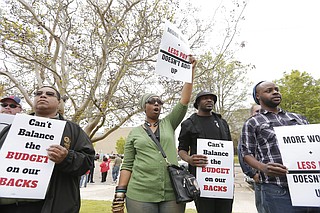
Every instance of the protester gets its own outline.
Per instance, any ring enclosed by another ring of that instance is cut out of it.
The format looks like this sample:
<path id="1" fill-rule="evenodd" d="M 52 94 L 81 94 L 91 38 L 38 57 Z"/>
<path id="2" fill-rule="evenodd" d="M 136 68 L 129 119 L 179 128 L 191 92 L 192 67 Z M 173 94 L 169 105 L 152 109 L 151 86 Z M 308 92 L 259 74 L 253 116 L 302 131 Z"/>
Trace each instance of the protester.
<path id="1" fill-rule="evenodd" d="M 261 190 L 261 186 L 259 178 L 259 172 L 246 164 L 244 161 L 240 151 L 241 143 L 242 142 L 239 142 L 238 147 L 238 157 L 241 168 L 244 174 L 253 180 L 253 184 L 255 192 L 255 203 L 258 213 L 265 213 L 265 211 L 262 204 L 263 200 Z M 261 107 L 260 105 L 254 104 L 250 109 L 250 113 L 251 117 L 255 115 L 260 112 Z"/>
<path id="2" fill-rule="evenodd" d="M 10 114 L 12 115 L 16 115 L 17 113 L 21 113 L 22 109 L 21 104 L 20 106 L 21 99 L 19 97 L 15 96 L 7 96 L 9 97 L 5 97 L 0 100 L 0 113 Z"/>
<path id="3" fill-rule="evenodd" d="M 79 212 L 80 206 L 80 191 L 79 186 L 80 176 L 87 172 L 93 162 L 95 152 L 94 151 L 91 141 L 83 130 L 75 123 L 66 120 L 66 124 L 62 136 L 60 145 L 51 145 L 47 150 L 48 158 L 55 163 L 53 171 L 44 200 L 12 199 L 0 198 L 0 213 L 38 212 L 47 213 L 75 213 Z M 36 112 L 31 115 L 54 119 L 65 120 L 62 116 L 57 113 L 60 100 L 60 93 L 54 88 L 49 86 L 45 86 L 38 89 L 35 93 L 33 108 Z M 8 133 L 10 127 L 6 127 L 0 134 L 0 147 L 2 147 Z"/>
<path id="4" fill-rule="evenodd" d="M 122 159 L 118 156 L 120 155 L 115 155 L 114 165 L 112 170 L 112 174 L 113 182 L 116 183 L 118 178 L 120 168 L 122 161 Z"/>
<path id="5" fill-rule="evenodd" d="M 106 182 L 107 174 L 110 168 L 110 159 L 108 157 L 104 157 L 102 163 L 100 165 L 101 179 L 101 183 L 102 183 Z"/>
<path id="6" fill-rule="evenodd" d="M 246 163 L 260 172 L 261 189 L 263 198 L 263 206 L 267 213 L 281 213 L 286 212 L 290 213 L 297 212 L 320 212 L 320 208 L 300 207 L 292 206 L 286 175 L 288 173 L 288 169 L 283 164 L 276 136 L 273 127 L 281 126 L 300 125 L 308 124 L 308 121 L 302 116 L 298 114 L 285 111 L 279 107 L 282 98 L 277 85 L 271 82 L 261 81 L 253 88 L 253 97 L 256 103 L 261 105 L 260 113 L 248 119 L 243 126 L 241 137 L 241 153 Z"/>
<path id="7" fill-rule="evenodd" d="M 159 118 L 163 103 L 159 96 L 154 94 L 146 94 L 141 97 L 139 104 L 144 111 L 146 116 L 144 124 L 134 128 L 129 134 L 126 140 L 124 151 L 124 157 L 119 179 L 119 183 L 116 189 L 115 198 L 113 202 L 113 212 L 123 212 L 124 204 L 124 199 L 126 196 L 126 206 L 129 213 L 140 213 L 169 212 L 182 213 L 185 209 L 185 204 L 181 203 L 177 204 L 167 169 L 167 164 L 152 138 L 148 134 L 144 125 L 148 125 L 160 141 L 169 161 L 173 164 L 178 164 L 175 144 L 174 131 L 182 120 L 186 114 L 192 90 L 192 83 L 185 83 L 182 90 L 180 101 L 175 105 L 170 113 L 162 119 Z M 190 62 L 192 65 L 192 80 L 193 78 L 196 62 L 193 57 L 190 57 Z"/>
<path id="8" fill-rule="evenodd" d="M 198 111 L 192 115 L 181 124 L 181 131 L 178 139 L 179 141 L 178 152 L 180 157 L 189 164 L 188 167 L 189 171 L 196 176 L 196 167 L 206 167 L 207 163 L 208 163 L 207 156 L 197 154 L 197 139 L 200 138 L 206 139 L 225 140 L 231 141 L 231 137 L 228 124 L 221 116 L 222 115 L 212 112 L 212 111 L 217 100 L 217 96 L 210 92 L 202 91 L 197 94 L 194 104 L 194 106 Z M 212 198 L 200 197 L 194 201 L 195 202 L 198 213 L 231 213 L 232 209 L 233 199 Z"/>

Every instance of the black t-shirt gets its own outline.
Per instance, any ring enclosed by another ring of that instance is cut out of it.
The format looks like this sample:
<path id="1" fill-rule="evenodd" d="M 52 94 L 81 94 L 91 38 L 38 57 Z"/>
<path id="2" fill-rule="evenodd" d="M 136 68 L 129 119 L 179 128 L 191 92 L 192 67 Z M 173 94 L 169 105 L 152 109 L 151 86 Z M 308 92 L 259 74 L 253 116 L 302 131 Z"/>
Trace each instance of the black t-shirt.
<path id="1" fill-rule="evenodd" d="M 200 125 L 202 126 L 199 128 L 203 130 L 202 135 L 207 139 L 217 139 L 217 140 L 221 139 L 221 135 L 219 123 L 218 122 L 213 115 L 209 116 L 203 116 L 195 115 L 198 117 Z"/>

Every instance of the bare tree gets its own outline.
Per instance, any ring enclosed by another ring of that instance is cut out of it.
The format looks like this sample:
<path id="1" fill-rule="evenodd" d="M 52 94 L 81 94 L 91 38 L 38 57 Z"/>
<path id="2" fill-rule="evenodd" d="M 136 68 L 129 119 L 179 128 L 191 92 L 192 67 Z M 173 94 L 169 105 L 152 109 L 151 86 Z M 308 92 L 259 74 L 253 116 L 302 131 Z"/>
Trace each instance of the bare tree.
<path id="1" fill-rule="evenodd" d="M 1 47 L 0 51 L 1 61 L 0 75 L 7 77 L 2 81 L 7 91 L 10 87 L 20 92 L 31 107 L 32 103 L 30 96 L 37 88 L 43 85 L 54 85 L 67 100 L 64 105 L 65 117 L 83 126 L 93 142 L 103 139 L 126 122 L 130 121 L 139 110 L 137 104 L 141 94 L 154 89 L 154 85 L 158 85 L 163 96 L 170 103 L 179 94 L 182 84 L 163 78 L 156 78 L 153 71 L 162 31 L 161 25 L 165 19 L 174 20 L 180 23 L 186 23 L 186 19 L 177 17 L 178 5 L 175 1 L 165 0 L 111 0 L 107 1 L 93 0 L 60 0 L 54 1 L 8 0 L 2 6 L 3 10 L 0 22 L 1 27 L 0 31 Z M 197 23 L 188 36 L 193 48 L 198 48 L 204 45 L 206 33 L 211 29 L 212 24 L 203 24 L 195 19 L 192 19 Z M 96 134 L 99 129 L 104 129 L 104 133 L 98 136 Z"/>

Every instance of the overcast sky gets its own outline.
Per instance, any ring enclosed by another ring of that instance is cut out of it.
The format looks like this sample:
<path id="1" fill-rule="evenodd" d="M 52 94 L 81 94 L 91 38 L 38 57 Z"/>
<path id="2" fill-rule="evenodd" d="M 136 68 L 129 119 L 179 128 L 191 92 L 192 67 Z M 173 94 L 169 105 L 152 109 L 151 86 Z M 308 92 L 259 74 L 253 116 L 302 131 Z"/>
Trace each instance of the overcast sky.
<path id="1" fill-rule="evenodd" d="M 320 14 L 319 10 L 320 6 L 320 0 L 249 0 L 246 8 L 243 14 L 246 19 L 239 24 L 240 36 L 235 39 L 239 42 L 244 41 L 246 46 L 237 53 L 238 59 L 242 62 L 247 64 L 250 63 L 255 65 L 256 69 L 250 73 L 250 79 L 255 83 L 262 80 L 273 80 L 281 78 L 284 72 L 290 73 L 292 69 L 309 72 L 315 78 L 320 79 L 319 51 L 320 47 L 320 28 L 319 26 Z M 209 16 L 214 13 L 215 8 L 222 2 L 223 5 L 229 4 L 229 0 L 211 1 L 213 0 L 199 0 L 191 3 L 197 6 L 202 5 L 203 9 L 203 13 Z M 214 18 L 218 20 L 218 16 Z"/>
<path id="2" fill-rule="evenodd" d="M 320 79 L 319 51 L 320 49 L 320 29 L 319 25 L 320 15 L 320 0 L 247 0 L 248 4 L 244 11 L 245 20 L 241 21 L 238 27 L 240 34 L 234 41 L 245 43 L 245 47 L 236 52 L 236 59 L 240 61 L 244 64 L 254 64 L 256 68 L 248 73 L 248 78 L 253 83 L 249 87 L 248 103 L 253 103 L 251 94 L 253 86 L 260 81 L 264 80 L 271 81 L 282 78 L 284 72 L 290 73 L 293 70 L 305 71 L 310 74 L 316 79 Z M 202 6 L 202 15 L 211 17 L 218 5 L 226 5 L 231 8 L 230 0 L 220 0 L 216 1 L 208 0 L 197 0 L 196 2 L 190 1 L 196 6 Z M 213 19 L 219 22 L 225 18 L 217 16 Z M 220 31 L 224 30 L 223 25 Z"/>
<path id="3" fill-rule="evenodd" d="M 240 40 L 246 41 L 246 46 L 238 53 L 240 61 L 254 64 L 257 68 L 251 73 L 250 77 L 255 83 L 261 80 L 274 80 L 282 77 L 285 70 L 288 74 L 293 69 L 310 73 L 313 77 L 319 79 L 320 77 L 319 53 L 320 45 L 320 30 L 319 25 L 320 15 L 319 11 L 320 5 L 320 1 L 316 0 L 274 0 L 262 1 L 250 0 L 244 13 L 246 19 L 241 25 Z"/>

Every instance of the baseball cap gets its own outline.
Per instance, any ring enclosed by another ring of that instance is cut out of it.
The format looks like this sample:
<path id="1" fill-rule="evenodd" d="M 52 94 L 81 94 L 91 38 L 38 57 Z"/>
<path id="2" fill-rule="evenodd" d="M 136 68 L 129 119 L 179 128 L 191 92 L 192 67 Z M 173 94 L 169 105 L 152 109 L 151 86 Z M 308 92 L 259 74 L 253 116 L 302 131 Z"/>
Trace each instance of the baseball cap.
<path id="1" fill-rule="evenodd" d="M 2 98 L 0 101 L 1 102 L 2 102 L 9 99 L 12 100 L 18 104 L 20 104 L 21 100 L 19 97 L 15 96 L 7 96 L 9 97 Z"/>
<path id="2" fill-rule="evenodd" d="M 197 103 L 199 98 L 203 96 L 207 96 L 208 95 L 213 96 L 213 98 L 214 104 L 215 104 L 217 100 L 217 96 L 214 94 L 210 92 L 206 91 L 202 91 L 198 93 L 195 100 L 194 105 L 195 108 L 198 109 L 198 103 Z"/>

